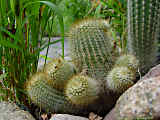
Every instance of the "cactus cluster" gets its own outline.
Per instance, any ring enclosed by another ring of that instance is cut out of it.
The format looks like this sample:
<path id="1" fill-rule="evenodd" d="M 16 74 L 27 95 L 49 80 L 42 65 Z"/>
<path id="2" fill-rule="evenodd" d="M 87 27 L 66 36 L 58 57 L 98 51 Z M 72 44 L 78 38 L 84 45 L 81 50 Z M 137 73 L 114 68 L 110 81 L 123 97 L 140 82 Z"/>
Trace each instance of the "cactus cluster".
<path id="1" fill-rule="evenodd" d="M 75 68 L 73 64 L 72 64 L 67 61 L 60 58 L 61 59 L 55 59 L 47 64 L 44 69 L 43 71 L 38 72 L 32 76 L 30 78 L 26 84 L 26 88 L 27 94 L 33 103 L 34 103 L 44 110 L 52 112 L 67 113 L 81 113 L 86 114 L 86 112 L 85 111 L 91 109 L 88 107 L 98 99 L 99 89 L 99 83 L 92 78 L 88 76 L 80 74 L 77 73 Z"/>
<path id="2" fill-rule="evenodd" d="M 109 73 L 106 78 L 107 82 L 107 84 L 108 88 L 115 92 L 120 93 L 122 93 L 127 89 L 134 84 L 133 80 L 135 79 L 135 75 L 134 74 L 129 68 L 125 66 L 120 66 L 122 67 L 114 67 Z"/>
<path id="3" fill-rule="evenodd" d="M 116 55 L 117 51 L 113 51 L 113 40 L 112 35 L 111 28 L 106 20 L 97 19 L 93 18 L 87 19 L 82 20 L 74 24 L 68 34 L 68 38 L 70 51 L 70 56 L 72 59 L 72 64 L 62 59 L 56 59 L 46 65 L 43 72 L 37 73 L 30 78 L 26 85 L 28 95 L 32 101 L 44 109 L 47 109 L 52 112 L 71 113 L 83 113 L 88 110 L 97 110 L 104 111 L 101 104 L 105 104 L 104 106 L 106 111 L 110 109 L 111 105 L 106 103 L 111 102 L 117 102 L 112 99 L 115 96 L 111 92 L 121 94 L 127 89 L 134 84 L 134 80 L 136 79 L 136 73 L 139 68 L 141 72 L 145 72 L 155 63 L 156 57 L 156 53 L 157 31 L 160 23 L 156 20 L 157 17 L 159 21 L 159 6 L 160 2 L 157 0 L 128 0 L 128 52 L 127 54 L 119 56 Z"/>
<path id="4" fill-rule="evenodd" d="M 117 59 L 113 68 L 108 74 L 106 78 L 105 77 L 107 85 L 109 89 L 117 93 L 122 93 L 134 84 L 134 80 L 136 79 L 136 73 L 138 70 L 139 62 L 136 58 L 136 57 L 130 54 L 124 54 L 126 55 L 122 55 Z"/>

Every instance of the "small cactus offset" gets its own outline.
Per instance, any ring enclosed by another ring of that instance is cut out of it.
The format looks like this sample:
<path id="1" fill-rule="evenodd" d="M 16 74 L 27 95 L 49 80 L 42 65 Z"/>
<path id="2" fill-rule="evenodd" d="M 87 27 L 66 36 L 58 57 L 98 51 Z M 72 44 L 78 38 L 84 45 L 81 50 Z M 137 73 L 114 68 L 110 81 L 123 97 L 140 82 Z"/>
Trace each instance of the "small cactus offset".
<path id="1" fill-rule="evenodd" d="M 115 66 L 108 74 L 106 78 L 105 78 L 107 83 L 107 87 L 112 91 L 116 93 L 122 93 L 134 84 L 134 82 L 133 82 L 136 77 L 134 72 L 132 70 L 125 66 Z"/>
<path id="2" fill-rule="evenodd" d="M 140 72 L 144 73 L 148 71 L 147 70 L 155 64 L 157 59 L 157 48 L 158 50 L 157 41 L 157 34 L 158 36 L 159 32 L 157 32 L 159 28 L 160 19 L 160 9 L 159 4 L 160 6 L 160 1 L 158 0 L 128 0 L 128 39 L 127 44 L 128 42 L 128 47 L 129 53 L 130 53 L 136 56 L 136 57 L 139 61 L 140 66 Z"/>
<path id="3" fill-rule="evenodd" d="M 49 82 L 50 85 L 58 90 L 63 91 L 64 87 L 65 83 L 66 85 L 67 80 L 71 78 L 75 73 L 76 75 L 76 69 L 74 65 L 70 63 L 65 60 L 58 58 L 60 59 L 55 59 L 50 62 L 45 66 L 44 71 L 50 78 L 47 82 Z"/>
<path id="4" fill-rule="evenodd" d="M 129 54 L 123 54 L 125 55 L 121 55 L 117 60 L 116 59 L 115 66 L 123 66 L 127 67 L 131 70 L 136 73 L 138 71 L 139 63 L 138 59 L 133 55 Z"/>
<path id="5" fill-rule="evenodd" d="M 88 75 L 91 77 L 100 77 L 104 76 L 106 72 L 110 70 L 112 65 L 113 65 L 112 50 L 112 36 L 110 27 L 107 21 L 99 19 L 95 19 L 93 18 L 91 19 L 85 19 L 80 21 L 76 23 L 72 26 L 70 31 L 68 35 L 68 40 L 70 44 L 70 55 L 73 61 L 80 72 L 84 69 L 87 69 L 88 71 Z"/>
<path id="6" fill-rule="evenodd" d="M 66 85 L 64 93 L 65 93 L 65 97 L 66 95 L 68 99 L 72 104 L 74 104 L 78 106 L 89 106 L 87 105 L 92 104 L 98 99 L 98 95 L 100 91 L 99 92 L 99 87 L 98 83 L 94 79 L 87 76 L 86 76 L 79 74 L 74 76 L 68 81 L 68 83 Z"/>

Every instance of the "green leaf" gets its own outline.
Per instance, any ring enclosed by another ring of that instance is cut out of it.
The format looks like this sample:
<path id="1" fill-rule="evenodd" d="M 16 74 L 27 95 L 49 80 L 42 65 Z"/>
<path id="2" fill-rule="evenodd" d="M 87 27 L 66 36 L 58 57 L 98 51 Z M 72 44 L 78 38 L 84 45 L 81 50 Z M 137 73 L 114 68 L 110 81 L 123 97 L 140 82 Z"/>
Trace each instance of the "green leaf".
<path id="1" fill-rule="evenodd" d="M 0 45 L 2 45 L 2 46 L 11 48 L 18 49 L 22 51 L 22 50 L 17 44 L 10 42 L 12 41 L 6 40 L 0 40 Z"/>

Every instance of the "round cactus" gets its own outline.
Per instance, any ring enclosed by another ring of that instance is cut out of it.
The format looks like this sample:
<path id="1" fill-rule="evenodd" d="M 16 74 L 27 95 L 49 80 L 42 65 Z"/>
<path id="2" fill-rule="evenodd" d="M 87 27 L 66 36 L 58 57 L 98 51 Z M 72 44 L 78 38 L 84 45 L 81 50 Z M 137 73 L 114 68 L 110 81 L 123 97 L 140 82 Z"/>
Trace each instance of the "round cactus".
<path id="1" fill-rule="evenodd" d="M 65 94 L 70 102 L 73 104 L 81 106 L 85 106 L 91 104 L 96 100 L 97 100 L 99 92 L 99 87 L 97 81 L 94 80 L 94 79 L 87 76 L 86 76 L 79 74 L 80 75 L 76 75 L 71 78 L 66 85 L 65 90 Z"/>
<path id="2" fill-rule="evenodd" d="M 113 91 L 117 93 L 122 93 L 127 89 L 135 83 L 133 82 L 135 78 L 135 73 L 127 67 L 125 66 L 119 66 L 121 67 L 116 67 L 111 70 L 105 79 L 106 79 L 108 88 Z"/>
<path id="3" fill-rule="evenodd" d="M 64 84 L 65 86 L 67 80 L 71 78 L 75 73 L 76 75 L 76 69 L 73 64 L 70 63 L 62 59 L 55 59 L 49 63 L 45 66 L 44 71 L 51 79 L 48 80 L 49 84 L 50 85 L 55 88 L 61 91 L 63 91 L 64 87 Z"/>
<path id="4" fill-rule="evenodd" d="M 80 112 L 80 111 L 67 101 L 67 99 L 64 94 L 64 93 L 53 88 L 49 85 L 48 86 L 47 80 L 50 78 L 44 73 L 41 72 L 34 74 L 29 80 L 26 84 L 26 89 L 28 97 L 32 100 L 31 101 L 37 105 L 42 109 L 46 111 L 54 112 L 65 113 L 71 113 Z"/>
<path id="5" fill-rule="evenodd" d="M 125 54 L 125 55 L 120 56 L 115 63 L 115 66 L 125 66 L 132 70 L 132 71 L 136 72 L 138 70 L 139 62 L 134 55 L 129 54 Z"/>

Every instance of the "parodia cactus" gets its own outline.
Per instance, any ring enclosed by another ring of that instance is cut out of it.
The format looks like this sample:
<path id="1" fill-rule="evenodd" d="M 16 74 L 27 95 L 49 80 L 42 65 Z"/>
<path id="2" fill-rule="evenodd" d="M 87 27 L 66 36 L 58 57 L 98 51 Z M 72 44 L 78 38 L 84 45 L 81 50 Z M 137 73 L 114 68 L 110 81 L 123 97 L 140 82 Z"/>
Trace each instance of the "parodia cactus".
<path id="1" fill-rule="evenodd" d="M 84 106 L 94 103 L 94 102 L 98 97 L 98 95 L 100 91 L 99 92 L 99 87 L 98 83 L 94 79 L 87 76 L 86 76 L 79 74 L 80 75 L 76 75 L 71 78 L 66 85 L 65 90 L 65 95 L 69 98 L 67 99 L 73 103 L 73 104 L 81 106 Z"/>
<path id="2" fill-rule="evenodd" d="M 104 76 L 106 72 L 110 70 L 112 65 L 113 65 L 112 50 L 112 41 L 111 30 L 107 21 L 98 19 L 85 19 L 81 21 L 80 21 L 72 26 L 70 31 L 68 35 L 68 40 L 70 44 L 70 55 L 77 68 L 80 70 L 78 71 L 82 71 L 82 69 L 87 69 L 88 71 L 88 75 L 92 77 L 100 77 Z"/>
<path id="3" fill-rule="evenodd" d="M 45 110 L 45 111 L 61 113 L 80 113 L 80 111 L 83 112 L 81 111 L 85 112 L 86 111 L 82 110 L 82 107 L 76 106 L 71 103 L 67 100 L 67 98 L 62 91 L 59 91 L 50 86 L 46 81 L 50 78 L 44 73 L 40 72 L 35 74 L 34 74 L 26 84 L 27 93 L 32 102 L 39 106 L 41 108 Z"/>
<path id="4" fill-rule="evenodd" d="M 156 59 L 157 53 L 157 34 L 158 36 L 159 32 L 157 32 L 159 28 L 160 18 L 160 1 L 158 0 L 128 0 L 128 42 L 128 49 L 130 53 L 136 56 L 140 63 L 140 71 L 143 73 L 145 73 L 149 68 L 155 64 L 157 57 Z"/>
<path id="5" fill-rule="evenodd" d="M 64 60 L 60 59 L 56 59 L 46 65 L 44 69 L 43 73 L 38 73 L 31 78 L 27 85 L 28 96 L 30 97 L 32 101 L 41 107 L 45 109 L 49 109 L 49 111 L 54 111 L 64 113 L 64 112 L 77 114 L 79 113 L 84 114 L 84 111 L 94 111 L 99 110 L 99 112 L 109 110 L 115 102 L 117 96 L 114 97 L 114 95 L 110 93 L 105 83 L 106 81 L 105 77 L 112 68 L 114 64 L 115 57 L 112 50 L 112 41 L 109 24 L 105 20 L 93 19 L 86 19 L 88 20 L 83 20 L 73 26 L 70 31 L 68 40 L 70 43 L 70 55 L 77 68 L 73 65 Z M 121 79 L 116 81 L 114 76 L 113 78 L 109 77 L 107 79 L 109 83 L 108 84 L 112 86 L 110 83 L 114 80 L 116 82 L 114 88 L 116 88 L 115 92 L 123 92 L 127 87 L 133 83 L 132 81 L 133 77 L 132 73 L 127 67 L 133 66 L 134 62 L 134 57 L 129 56 L 130 58 L 125 57 L 121 60 L 117 61 L 117 67 L 121 64 L 128 66 L 126 67 L 121 67 L 123 72 L 117 71 L 119 73 L 116 77 L 116 79 Z M 114 69 L 110 72 L 114 73 Z M 125 59 L 126 63 L 123 63 Z M 100 105 L 103 104 L 103 106 Z"/>
<path id="6" fill-rule="evenodd" d="M 106 78 L 107 85 L 109 89 L 117 93 L 122 93 L 134 84 L 134 82 L 133 82 L 136 77 L 134 72 L 127 67 L 125 66 L 119 66 L 121 67 L 117 66 L 116 68 L 116 66 L 111 70 Z"/>
<path id="7" fill-rule="evenodd" d="M 39 72 L 35 74 L 34 74 L 26 84 L 27 93 L 32 102 L 39 106 L 41 108 L 47 111 L 52 112 L 60 113 L 83 114 L 83 115 L 88 113 L 93 110 L 96 111 L 96 107 L 90 104 L 93 104 L 97 100 L 99 96 L 97 95 L 99 94 L 98 83 L 96 83 L 96 81 L 91 78 L 87 76 L 81 75 L 76 75 L 74 76 L 66 82 L 64 92 L 56 89 L 47 82 L 50 78 L 46 73 Z"/>
<path id="8" fill-rule="evenodd" d="M 71 78 L 75 73 L 76 75 L 76 69 L 73 64 L 70 63 L 62 59 L 54 59 L 45 66 L 44 71 L 50 78 L 48 81 L 51 86 L 59 90 L 63 91 L 64 87 L 64 84 L 66 84 L 67 80 Z"/>
<path id="9" fill-rule="evenodd" d="M 48 64 L 45 68 L 43 74 L 38 73 L 39 78 L 36 75 L 31 78 L 27 85 L 28 94 L 32 101 L 44 108 L 48 108 L 50 112 L 51 111 L 56 111 L 71 113 L 82 113 L 86 110 L 97 110 L 101 111 L 108 110 L 111 108 L 115 101 L 114 95 L 107 91 L 111 90 L 119 94 L 123 92 L 134 83 L 133 80 L 135 79 L 138 66 L 140 60 L 140 70 L 146 71 L 154 63 L 156 54 L 155 46 L 156 40 L 156 23 L 155 18 L 158 14 L 157 12 L 153 12 L 153 15 L 151 10 L 158 9 L 156 3 L 158 3 L 157 0 L 154 1 L 152 0 L 148 3 L 144 0 L 140 1 L 136 0 L 131 1 L 129 0 L 128 6 L 129 10 L 128 12 L 129 20 L 129 40 L 128 45 L 129 51 L 131 55 L 124 55 L 118 58 L 114 65 L 115 58 L 112 47 L 112 37 L 109 25 L 105 20 L 95 19 L 86 19 L 79 22 L 73 25 L 68 35 L 68 40 L 70 44 L 70 55 L 74 64 L 75 64 L 77 70 L 76 71 L 74 66 L 62 60 L 56 60 Z M 79 73 L 85 71 L 86 71 L 85 75 L 79 74 Z M 147 18 L 144 21 L 144 15 Z M 142 5 L 146 6 L 141 8 L 141 4 Z M 147 11 L 143 11 L 145 7 Z M 147 35 L 143 35 L 146 31 Z M 139 12 L 143 9 L 142 13 Z M 79 72 L 78 75 L 75 71 Z M 93 103 L 96 101 L 98 103 Z M 153 19 L 153 24 L 152 21 L 152 17 Z M 146 16 L 144 13 L 146 12 Z M 135 55 L 136 57 L 132 56 Z M 105 83 L 106 81 L 107 85 Z"/>
<path id="10" fill-rule="evenodd" d="M 139 62 L 134 55 L 128 54 L 123 54 L 125 55 L 121 55 L 117 60 L 116 59 L 115 66 L 125 66 L 129 68 L 131 70 L 136 73 L 138 71 L 139 63 Z"/>
<path id="11" fill-rule="evenodd" d="M 59 105 L 60 107 L 64 107 L 66 106 L 62 106 L 66 104 L 65 102 L 66 102 L 64 95 L 60 92 L 55 89 L 54 89 L 47 84 L 49 83 L 45 82 L 50 78 L 44 73 L 37 73 L 33 75 L 27 83 L 26 86 L 27 91 L 28 95 L 32 101 L 33 102 L 39 106 L 43 109 L 52 111 L 53 109 L 58 111 Z"/>

